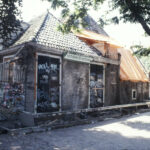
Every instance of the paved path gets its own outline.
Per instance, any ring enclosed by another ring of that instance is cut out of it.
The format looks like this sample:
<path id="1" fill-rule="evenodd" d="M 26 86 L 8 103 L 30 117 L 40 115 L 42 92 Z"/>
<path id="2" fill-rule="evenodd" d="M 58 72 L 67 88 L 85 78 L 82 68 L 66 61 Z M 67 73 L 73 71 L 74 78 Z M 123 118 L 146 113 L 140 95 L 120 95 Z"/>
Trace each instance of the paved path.
<path id="1" fill-rule="evenodd" d="M 9 136 L 11 135 L 0 135 L 0 150 L 150 150 L 150 112 L 146 113 L 130 116 L 132 117 L 126 117 L 119 119 L 109 120 L 93 124 L 73 127 L 64 129 L 60 129 L 47 132 L 39 133 L 35 133 L 27 135 Z"/>

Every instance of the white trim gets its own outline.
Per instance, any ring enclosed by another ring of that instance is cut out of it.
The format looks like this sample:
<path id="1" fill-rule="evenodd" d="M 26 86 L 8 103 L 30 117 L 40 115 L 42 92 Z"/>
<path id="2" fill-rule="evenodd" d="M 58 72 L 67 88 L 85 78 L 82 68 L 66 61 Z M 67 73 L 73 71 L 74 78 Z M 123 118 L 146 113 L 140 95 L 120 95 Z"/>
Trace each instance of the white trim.
<path id="1" fill-rule="evenodd" d="M 38 56 L 44 56 L 48 57 L 55 58 L 59 59 L 60 64 L 59 65 L 60 69 L 59 67 L 59 108 L 60 106 L 59 111 L 60 113 L 61 111 L 61 105 L 62 107 L 61 102 L 61 84 L 62 80 L 61 82 L 62 78 L 61 75 L 62 77 L 62 60 L 61 56 L 52 55 L 50 54 L 36 53 L 37 58 L 36 61 L 36 67 L 38 67 Z M 39 113 L 37 111 L 37 88 L 38 80 L 37 82 L 38 72 L 38 68 L 35 69 L 37 69 L 36 72 L 36 102 L 35 107 L 36 105 L 35 109 L 36 109 L 35 113 L 37 114 L 41 114 Z M 49 112 L 43 112 L 42 114 L 47 113 Z"/>
<path id="2" fill-rule="evenodd" d="M 7 55 L 9 56 L 4 56 L 3 59 L 3 64 L 5 62 L 4 59 L 10 58 L 16 56 L 14 55 Z M 7 62 L 7 61 L 6 60 L 6 62 Z"/>
<path id="3" fill-rule="evenodd" d="M 9 63 L 9 66 L 10 65 L 9 61 L 10 62 L 10 60 L 8 61 L 5 61 L 5 59 L 12 58 L 16 55 L 7 55 L 9 56 L 4 56 L 3 59 L 3 63 Z M 14 78 L 15 73 L 14 68 L 15 70 L 16 64 L 15 62 L 13 65 L 13 71 L 12 69 L 13 73 L 12 80 L 13 84 L 15 81 L 15 76 Z M 8 81 L 9 79 L 9 74 L 8 76 Z"/>
<path id="4" fill-rule="evenodd" d="M 105 64 L 103 63 L 91 62 L 90 65 L 96 65 L 101 66 L 105 66 Z"/>
<path id="5" fill-rule="evenodd" d="M 38 57 L 39 56 L 45 56 L 55 58 L 61 59 L 61 56 L 57 56 L 52 54 L 47 54 L 39 53 L 40 52 L 36 53 Z"/>
<path id="6" fill-rule="evenodd" d="M 132 100 L 136 100 L 137 98 L 137 90 L 136 89 L 132 89 Z M 135 97 L 133 97 L 133 92 L 135 92 Z"/>

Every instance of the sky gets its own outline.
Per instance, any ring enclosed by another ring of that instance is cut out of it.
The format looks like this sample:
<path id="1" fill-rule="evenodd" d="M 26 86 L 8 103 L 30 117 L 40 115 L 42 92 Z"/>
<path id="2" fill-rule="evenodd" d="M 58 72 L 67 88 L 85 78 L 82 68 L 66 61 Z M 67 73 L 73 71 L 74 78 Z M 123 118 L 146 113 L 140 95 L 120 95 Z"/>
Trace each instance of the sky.
<path id="1" fill-rule="evenodd" d="M 133 45 L 141 44 L 147 47 L 149 47 L 150 45 L 150 37 L 145 37 L 144 35 L 144 31 L 140 24 L 132 24 L 128 23 L 124 24 L 125 23 L 121 23 L 118 25 L 114 25 L 112 24 L 104 27 L 104 30 L 108 33 L 110 37 L 114 38 L 116 40 L 124 46 L 128 48 Z M 24 21 L 27 22 L 43 13 L 48 9 L 50 9 L 50 12 L 53 13 L 54 16 L 58 18 L 60 14 L 60 12 L 59 10 L 55 11 L 51 9 L 50 8 L 50 3 L 45 0 L 46 1 L 38 0 L 23 0 L 22 16 Z M 96 21 L 98 18 L 97 12 L 91 11 L 90 14 Z M 98 12 L 99 14 L 105 10 L 103 9 L 108 9 L 108 6 L 106 5 Z"/>

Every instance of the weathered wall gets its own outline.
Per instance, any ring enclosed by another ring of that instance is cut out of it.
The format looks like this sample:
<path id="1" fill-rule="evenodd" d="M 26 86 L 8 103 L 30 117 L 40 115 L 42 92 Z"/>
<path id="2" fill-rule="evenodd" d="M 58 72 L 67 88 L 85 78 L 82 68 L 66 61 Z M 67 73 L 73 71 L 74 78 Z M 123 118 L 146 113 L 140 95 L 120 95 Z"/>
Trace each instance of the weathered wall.
<path id="1" fill-rule="evenodd" d="M 0 56 L 0 63 L 3 63 L 3 58 L 4 57 Z"/>
<path id="2" fill-rule="evenodd" d="M 149 90 L 148 83 L 140 82 L 123 81 L 122 81 L 120 83 L 120 103 L 123 104 L 133 103 L 137 102 L 141 102 L 145 100 L 148 100 L 149 96 Z M 132 100 L 132 89 L 135 89 L 137 92 L 137 98 L 136 100 Z"/>
<path id="3" fill-rule="evenodd" d="M 105 99 L 104 106 L 114 105 L 119 104 L 119 94 L 118 96 L 119 92 L 119 66 L 117 65 L 107 64 L 105 68 Z"/>
<path id="4" fill-rule="evenodd" d="M 148 101 L 149 97 L 149 83 L 145 83 L 144 85 L 143 83 L 143 99 L 147 99 Z"/>
<path id="5" fill-rule="evenodd" d="M 63 72 L 62 91 L 62 109 L 65 110 L 71 110 L 88 108 L 89 86 L 89 69 L 90 69 L 88 64 L 83 64 L 75 62 L 65 61 L 63 63 Z M 119 91 L 118 93 L 119 87 L 119 67 L 120 66 L 116 65 L 107 64 L 105 68 L 105 95 L 104 106 L 114 105 L 119 104 Z"/>
<path id="6" fill-rule="evenodd" d="M 87 64 L 80 63 L 68 61 L 64 60 L 63 62 L 62 73 L 62 110 L 72 110 L 83 109 L 88 107 L 88 103 L 89 85 L 89 65 Z"/>
<path id="7" fill-rule="evenodd" d="M 27 61 L 27 68 L 26 72 L 25 87 L 25 111 L 30 112 L 34 112 L 35 104 L 34 88 L 35 76 L 35 68 L 36 70 L 35 64 L 35 60 L 36 62 L 34 55 L 32 54 L 28 54 L 27 58 L 29 58 L 25 61 Z"/>

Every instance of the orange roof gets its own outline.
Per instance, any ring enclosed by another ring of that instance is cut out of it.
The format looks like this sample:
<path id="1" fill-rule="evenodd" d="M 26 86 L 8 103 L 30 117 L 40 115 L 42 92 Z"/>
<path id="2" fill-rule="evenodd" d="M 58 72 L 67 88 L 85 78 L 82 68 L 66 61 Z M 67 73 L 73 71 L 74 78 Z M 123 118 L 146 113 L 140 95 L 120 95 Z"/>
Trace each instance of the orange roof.
<path id="1" fill-rule="evenodd" d="M 112 38 L 109 37 L 104 35 L 92 32 L 88 30 L 81 30 L 81 31 L 79 34 L 78 32 L 74 34 L 77 34 L 75 35 L 82 39 L 83 38 L 84 39 L 88 39 L 93 40 L 99 42 L 108 42 L 106 43 L 114 45 L 118 47 L 122 47 L 122 45 L 118 42 Z"/>
<path id="2" fill-rule="evenodd" d="M 123 80 L 128 80 L 132 81 L 137 82 L 137 81 L 148 82 L 149 80 L 146 75 L 146 73 L 145 73 L 143 68 L 138 59 L 134 56 L 133 55 L 131 51 L 126 49 L 121 48 L 119 49 L 118 50 L 118 51 L 121 55 L 120 73 L 120 79 Z"/>
<path id="3" fill-rule="evenodd" d="M 140 82 L 138 81 L 145 82 L 149 82 L 149 80 L 144 71 L 144 69 L 137 58 L 134 56 L 133 56 L 131 51 L 120 47 L 123 47 L 117 42 L 113 39 L 109 37 L 99 34 L 87 30 L 83 30 L 79 33 L 76 33 L 77 36 L 88 44 L 92 45 L 93 46 L 103 53 L 104 53 L 105 50 L 103 46 L 102 47 L 103 43 L 107 43 L 111 45 L 115 46 L 113 50 L 112 46 L 109 51 L 110 54 L 115 52 L 116 50 L 116 53 L 120 53 L 121 55 L 120 73 L 120 78 L 122 81 L 126 80 L 134 82 Z"/>

